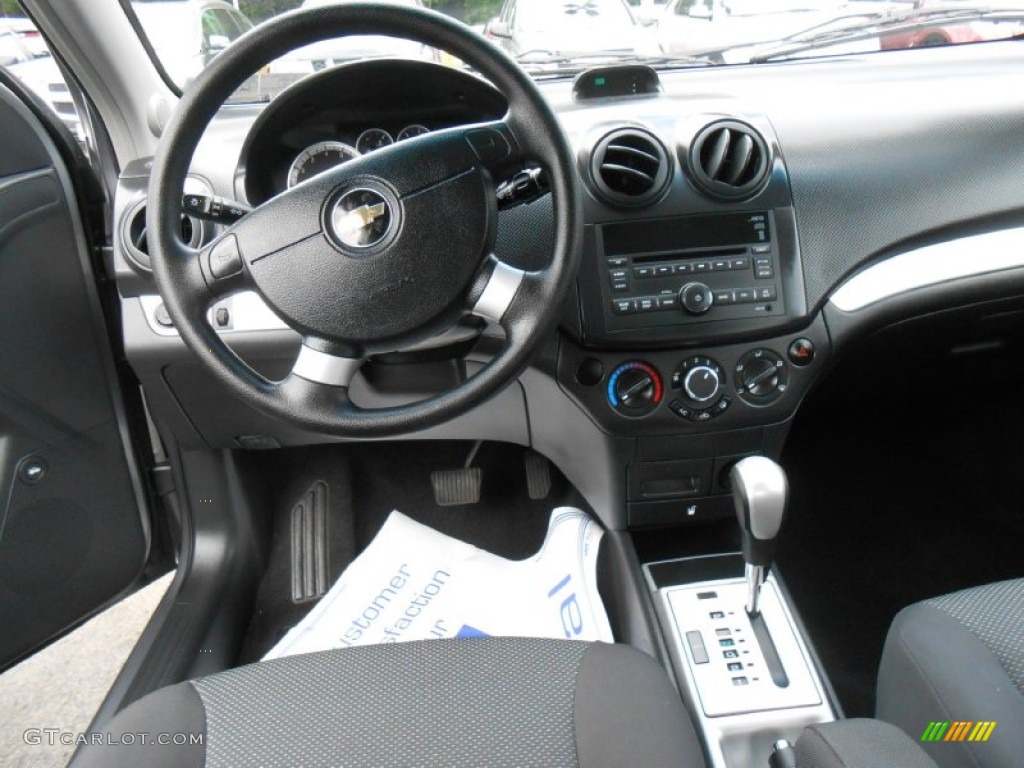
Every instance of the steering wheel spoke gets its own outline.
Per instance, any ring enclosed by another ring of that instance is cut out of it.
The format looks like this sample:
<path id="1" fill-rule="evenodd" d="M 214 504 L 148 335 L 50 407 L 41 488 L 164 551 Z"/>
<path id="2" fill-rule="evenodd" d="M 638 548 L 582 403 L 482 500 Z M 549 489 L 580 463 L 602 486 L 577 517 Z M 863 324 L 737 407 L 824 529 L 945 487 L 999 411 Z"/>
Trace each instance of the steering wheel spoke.
<path id="1" fill-rule="evenodd" d="M 502 261 L 497 256 L 490 254 L 482 267 L 470 295 L 471 308 L 470 314 L 501 324 L 518 293 L 527 273 Z"/>
<path id="2" fill-rule="evenodd" d="M 334 345 L 321 339 L 307 336 L 303 338 L 302 346 L 290 374 L 313 383 L 339 388 L 347 388 L 365 361 L 362 357 L 349 356 L 333 351 Z"/>

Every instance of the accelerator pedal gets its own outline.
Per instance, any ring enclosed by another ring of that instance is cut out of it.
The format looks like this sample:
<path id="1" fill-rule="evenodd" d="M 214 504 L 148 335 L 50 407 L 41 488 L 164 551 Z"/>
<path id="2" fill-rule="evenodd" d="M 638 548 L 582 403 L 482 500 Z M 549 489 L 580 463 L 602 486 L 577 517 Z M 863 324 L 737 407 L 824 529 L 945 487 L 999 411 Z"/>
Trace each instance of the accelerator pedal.
<path id="1" fill-rule="evenodd" d="M 526 473 L 528 493 L 531 500 L 541 500 L 547 498 L 551 490 L 552 482 L 550 462 L 541 454 L 531 449 L 527 449 L 524 454 L 524 461 Z"/>

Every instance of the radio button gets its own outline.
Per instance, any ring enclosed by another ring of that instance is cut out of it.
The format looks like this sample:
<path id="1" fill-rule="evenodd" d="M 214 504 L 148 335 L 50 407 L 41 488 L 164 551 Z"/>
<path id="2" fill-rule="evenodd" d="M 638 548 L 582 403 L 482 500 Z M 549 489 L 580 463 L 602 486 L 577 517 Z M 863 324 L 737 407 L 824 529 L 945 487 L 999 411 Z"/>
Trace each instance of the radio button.
<path id="1" fill-rule="evenodd" d="M 612 301 L 612 306 L 613 314 L 620 315 L 632 314 L 635 310 L 634 299 L 617 299 Z"/>
<path id="2" fill-rule="evenodd" d="M 731 305 L 735 303 L 734 291 L 730 289 L 717 290 L 717 289 L 713 291 L 713 301 L 715 305 Z"/>
<path id="3" fill-rule="evenodd" d="M 680 290 L 679 297 L 680 302 L 684 310 L 689 313 L 695 315 L 705 314 L 712 307 L 713 301 L 712 293 L 708 286 L 701 283 L 694 282 L 686 285 Z"/>

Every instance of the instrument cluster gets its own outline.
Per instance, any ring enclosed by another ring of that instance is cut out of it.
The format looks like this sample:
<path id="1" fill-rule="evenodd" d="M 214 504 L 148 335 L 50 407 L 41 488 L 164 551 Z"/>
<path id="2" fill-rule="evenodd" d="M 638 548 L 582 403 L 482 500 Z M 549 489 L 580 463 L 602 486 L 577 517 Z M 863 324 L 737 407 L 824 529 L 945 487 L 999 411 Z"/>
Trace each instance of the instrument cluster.
<path id="1" fill-rule="evenodd" d="M 408 140 L 429 133 L 430 129 L 420 123 L 410 123 L 394 134 L 380 127 L 369 127 L 359 133 L 353 144 L 338 140 L 326 140 L 317 142 L 306 147 L 292 161 L 287 174 L 287 187 L 290 188 L 308 179 L 355 158 L 389 146 L 395 142 Z"/>

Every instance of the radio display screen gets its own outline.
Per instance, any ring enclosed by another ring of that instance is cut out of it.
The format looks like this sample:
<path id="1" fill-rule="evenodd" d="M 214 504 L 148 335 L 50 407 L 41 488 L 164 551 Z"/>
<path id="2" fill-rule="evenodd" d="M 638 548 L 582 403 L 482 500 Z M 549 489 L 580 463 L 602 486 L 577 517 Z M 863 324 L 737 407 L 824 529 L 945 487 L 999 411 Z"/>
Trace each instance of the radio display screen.
<path id="1" fill-rule="evenodd" d="M 670 218 L 636 222 L 609 224 L 602 226 L 605 256 L 616 256 L 667 253 L 676 253 L 682 250 L 738 246 L 770 242 L 769 216 L 765 211 Z"/>

